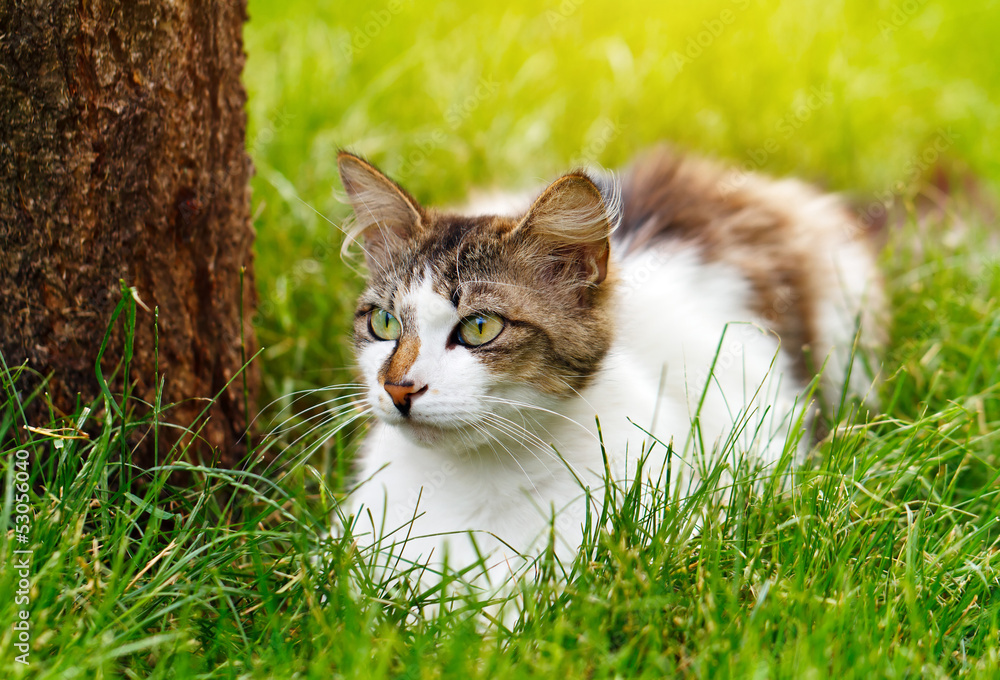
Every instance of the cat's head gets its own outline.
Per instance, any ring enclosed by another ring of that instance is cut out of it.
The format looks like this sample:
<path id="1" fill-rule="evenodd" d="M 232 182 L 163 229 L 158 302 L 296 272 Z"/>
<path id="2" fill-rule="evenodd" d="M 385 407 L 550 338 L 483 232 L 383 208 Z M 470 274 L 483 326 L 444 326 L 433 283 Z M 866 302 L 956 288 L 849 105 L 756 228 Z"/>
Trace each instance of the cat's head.
<path id="1" fill-rule="evenodd" d="M 419 441 L 438 442 L 449 435 L 464 438 L 510 426 L 503 421 L 519 411 L 530 418 L 585 386 L 597 371 L 611 343 L 613 328 L 609 263 L 611 220 L 600 190 L 585 173 L 562 176 L 543 191 L 523 216 L 463 216 L 423 208 L 413 197 L 368 162 L 343 151 L 338 156 L 340 175 L 356 217 L 348 235 L 361 244 L 370 274 L 355 315 L 354 338 L 356 355 L 371 408 L 380 419 Z"/>

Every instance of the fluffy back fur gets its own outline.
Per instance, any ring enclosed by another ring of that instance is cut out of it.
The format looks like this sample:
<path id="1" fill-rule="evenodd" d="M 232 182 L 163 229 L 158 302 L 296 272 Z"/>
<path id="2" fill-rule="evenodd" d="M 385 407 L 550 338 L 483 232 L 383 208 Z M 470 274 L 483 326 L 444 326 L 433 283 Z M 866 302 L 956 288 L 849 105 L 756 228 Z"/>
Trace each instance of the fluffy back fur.
<path id="1" fill-rule="evenodd" d="M 645 469 L 659 471 L 666 465 L 666 448 L 652 441 L 672 442 L 682 465 L 670 483 L 682 494 L 724 450 L 750 456 L 763 466 L 773 465 L 787 451 L 802 450 L 799 423 L 807 384 L 824 364 L 824 386 L 835 391 L 848 379 L 855 395 L 868 396 L 872 379 L 851 358 L 878 345 L 877 316 L 883 302 L 868 238 L 839 201 L 799 182 L 736 174 L 715 164 L 659 148 L 638 160 L 621 179 L 578 171 L 559 178 L 534 197 L 512 197 L 484 212 L 474 207 L 462 214 L 428 209 L 362 158 L 342 151 L 338 167 L 356 218 L 350 233 L 366 253 L 370 275 L 355 316 L 355 353 L 375 421 L 357 461 L 360 485 L 351 498 L 356 533 L 412 561 L 466 567 L 485 554 L 489 568 L 506 571 L 539 548 L 555 521 L 558 555 L 568 559 L 576 553 L 586 512 L 586 488 L 599 503 L 605 469 L 602 442 L 615 480 L 630 479 L 639 455 L 648 456 Z M 867 335 L 856 344 L 858 322 Z"/>

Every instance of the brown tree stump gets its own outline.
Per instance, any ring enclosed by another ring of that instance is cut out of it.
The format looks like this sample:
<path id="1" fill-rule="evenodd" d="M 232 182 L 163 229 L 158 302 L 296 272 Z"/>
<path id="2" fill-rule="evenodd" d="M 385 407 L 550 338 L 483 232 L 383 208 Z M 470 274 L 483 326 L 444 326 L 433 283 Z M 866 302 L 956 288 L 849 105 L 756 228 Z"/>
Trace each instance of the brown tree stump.
<path id="1" fill-rule="evenodd" d="M 219 456 L 219 464 L 232 465 L 239 459 L 246 422 L 242 376 L 226 386 L 242 367 L 241 335 L 252 354 L 254 339 L 250 319 L 255 305 L 248 181 L 253 168 L 245 149 L 245 92 L 239 79 L 245 62 L 241 31 L 246 18 L 246 0 L 85 0 L 4 0 L 0 7 L 0 349 L 9 368 L 24 364 L 38 374 L 52 376 L 46 390 L 57 413 L 67 414 L 100 395 L 94 365 L 110 316 L 121 296 L 120 280 L 133 287 L 149 311 L 158 308 L 158 370 L 164 381 L 163 402 L 179 402 L 163 418 L 187 427 L 207 405 L 203 398 L 221 394 L 199 436 L 214 449 L 201 457 Z M 152 403 L 159 378 L 154 367 L 154 314 L 139 308 L 130 380 L 133 395 Z M 105 375 L 110 375 L 122 354 L 123 336 L 119 326 L 106 352 Z M 47 426 L 47 408 L 37 399 L 28 419 Z M 138 463 L 147 464 L 164 454 L 145 447 Z M 251 402 L 259 380 L 253 369 L 246 373 Z M 24 373 L 18 388 L 26 394 L 31 382 Z M 121 394 L 125 385 L 120 375 L 112 389 Z"/>

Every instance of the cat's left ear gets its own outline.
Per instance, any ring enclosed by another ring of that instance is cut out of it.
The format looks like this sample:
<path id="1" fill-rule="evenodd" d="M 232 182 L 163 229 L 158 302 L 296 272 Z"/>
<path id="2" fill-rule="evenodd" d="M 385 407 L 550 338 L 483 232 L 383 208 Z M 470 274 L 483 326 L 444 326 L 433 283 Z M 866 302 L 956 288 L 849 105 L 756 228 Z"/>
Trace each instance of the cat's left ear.
<path id="1" fill-rule="evenodd" d="M 559 270 L 581 282 L 599 285 L 607 277 L 610 248 L 609 237 L 612 229 L 603 196 L 593 181 L 581 172 L 562 176 L 554 182 L 537 198 L 524 218 L 512 232 L 512 236 L 529 237 L 541 243 L 563 265 Z"/>
<path id="2" fill-rule="evenodd" d="M 424 220 L 424 211 L 412 196 L 367 161 L 346 151 L 339 151 L 338 156 L 338 167 L 342 183 L 347 193 L 348 199 L 354 210 L 355 221 L 348 237 L 362 236 L 369 264 L 376 263 L 379 267 L 388 268 L 393 253 L 421 230 Z"/>

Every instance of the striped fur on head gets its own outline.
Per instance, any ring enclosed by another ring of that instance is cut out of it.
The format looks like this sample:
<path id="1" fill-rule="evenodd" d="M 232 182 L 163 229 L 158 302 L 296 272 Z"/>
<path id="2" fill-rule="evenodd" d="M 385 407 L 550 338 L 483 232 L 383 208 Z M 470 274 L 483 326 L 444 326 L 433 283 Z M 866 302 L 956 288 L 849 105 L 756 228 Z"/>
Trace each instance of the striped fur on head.
<path id="1" fill-rule="evenodd" d="M 498 313 L 505 321 L 505 328 L 495 340 L 479 347 L 448 346 L 447 351 L 471 352 L 499 383 L 515 383 L 552 396 L 568 396 L 589 383 L 611 344 L 613 331 L 611 297 L 615 277 L 609 270 L 609 237 L 612 227 L 601 191 L 585 173 L 570 173 L 551 184 L 522 217 L 486 216 L 469 217 L 422 208 L 412 196 L 363 159 L 343 151 L 337 156 L 342 179 L 356 217 L 348 237 L 360 243 L 369 264 L 369 282 L 359 301 L 355 327 L 355 347 L 359 355 L 376 340 L 368 330 L 368 313 L 377 306 L 398 317 L 403 329 L 398 344 L 379 370 L 379 382 L 405 379 L 405 370 L 427 346 L 416 325 L 418 310 L 406 308 L 405 297 L 427 280 L 436 294 L 453 305 L 456 320 L 478 313 Z"/>

